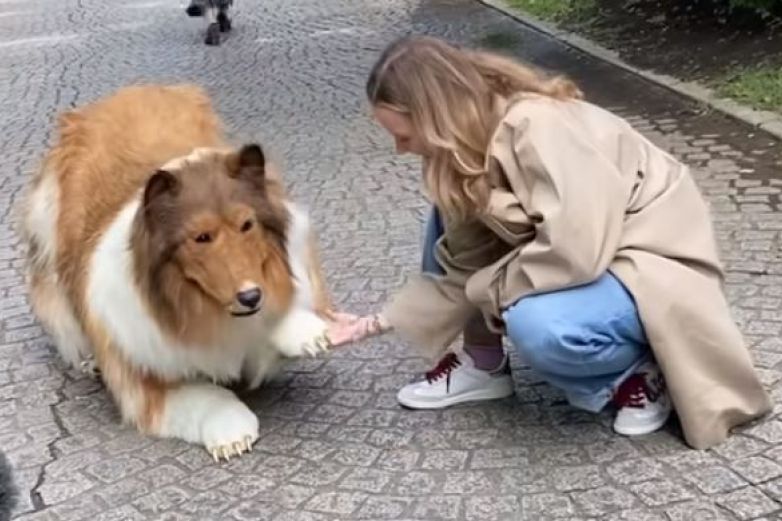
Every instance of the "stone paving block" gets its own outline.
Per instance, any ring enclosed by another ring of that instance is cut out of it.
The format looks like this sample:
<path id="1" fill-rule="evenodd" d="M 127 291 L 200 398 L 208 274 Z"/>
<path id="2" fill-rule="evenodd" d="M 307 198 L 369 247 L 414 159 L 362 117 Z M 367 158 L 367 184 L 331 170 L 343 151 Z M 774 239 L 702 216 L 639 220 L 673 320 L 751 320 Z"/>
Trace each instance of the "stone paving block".
<path id="1" fill-rule="evenodd" d="M 337 464 L 345 466 L 356 466 L 371 467 L 381 454 L 381 450 L 371 446 L 353 445 L 350 445 L 339 448 L 330 459 Z"/>
<path id="2" fill-rule="evenodd" d="M 182 484 L 195 490 L 209 490 L 214 488 L 228 480 L 234 476 L 227 471 L 219 468 L 204 468 L 194 473 L 182 482 Z"/>
<path id="3" fill-rule="evenodd" d="M 756 456 L 734 461 L 732 465 L 733 470 L 749 481 L 754 484 L 769 481 L 782 475 L 782 466 L 767 458 L 760 456 Z"/>
<path id="4" fill-rule="evenodd" d="M 499 491 L 503 493 L 532 494 L 543 492 L 552 489 L 548 477 L 548 469 L 539 467 L 527 468 L 503 469 L 497 472 L 497 478 L 499 482 Z"/>
<path id="5" fill-rule="evenodd" d="M 555 469 L 552 473 L 551 480 L 558 491 L 566 492 L 577 490 L 587 490 L 597 488 L 605 484 L 605 481 L 601 474 L 599 467 L 591 465 L 576 467 L 571 467 L 560 469 Z"/>
<path id="6" fill-rule="evenodd" d="M 126 477 L 134 474 L 146 468 L 146 464 L 139 459 L 129 456 L 121 456 L 114 458 L 104 459 L 85 468 L 86 473 L 106 483 L 112 483 Z"/>
<path id="7" fill-rule="evenodd" d="M 470 467 L 474 469 L 490 469 L 523 467 L 528 465 L 528 458 L 529 450 L 525 447 L 515 447 L 504 449 L 478 449 L 473 452 L 470 464 Z"/>
<path id="8" fill-rule="evenodd" d="M 88 494 L 67 500 L 60 504 L 55 505 L 52 509 L 56 519 L 63 521 L 74 521 L 93 517 L 104 511 L 104 507 L 93 497 Z"/>
<path id="9" fill-rule="evenodd" d="M 396 449 L 398 450 L 387 451 L 380 457 L 377 464 L 379 468 L 394 471 L 408 471 L 414 469 L 421 456 L 418 451 L 403 449 Z"/>
<path id="10" fill-rule="evenodd" d="M 109 506 L 115 506 L 124 505 L 129 503 L 152 492 L 154 487 L 147 481 L 137 478 L 127 478 L 99 490 L 96 494 L 99 497 Z"/>
<path id="11" fill-rule="evenodd" d="M 612 514 L 605 518 L 608 521 L 670 521 L 670 519 L 657 512 L 652 512 L 645 510 L 628 510 L 613 514 Z M 696 516 L 690 519 L 698 519 Z"/>
<path id="12" fill-rule="evenodd" d="M 642 456 L 643 454 L 640 449 L 624 438 L 617 437 L 607 440 L 603 443 L 587 446 L 586 449 L 590 460 L 599 464 L 603 464 L 616 461 L 621 462 L 625 460 Z"/>
<path id="13" fill-rule="evenodd" d="M 95 521 L 144 521 L 146 518 L 142 514 L 135 510 L 130 505 L 125 505 L 125 506 L 106 511 L 95 517 Z"/>
<path id="14" fill-rule="evenodd" d="M 339 483 L 338 488 L 342 489 L 368 492 L 379 493 L 385 489 L 395 476 L 393 473 L 387 471 L 369 468 L 359 468 L 352 471 Z M 404 476 L 402 479 L 409 478 L 412 473 Z"/>
<path id="15" fill-rule="evenodd" d="M 278 515 L 273 521 L 327 521 L 330 519 L 327 515 L 315 513 L 295 511 L 287 511 Z"/>
<path id="16" fill-rule="evenodd" d="M 748 435 L 766 442 L 777 444 L 782 443 L 782 424 L 778 421 L 773 421 L 760 424 L 744 432 Z"/>
<path id="17" fill-rule="evenodd" d="M 253 501 L 247 501 L 240 504 L 227 512 L 228 519 L 239 521 L 271 521 L 277 513 L 277 508 L 271 504 L 265 503 L 260 503 Z"/>
<path id="18" fill-rule="evenodd" d="M 372 434 L 378 431 L 365 427 L 348 427 L 339 425 L 330 428 L 326 433 L 326 437 L 332 440 L 347 443 L 359 443 L 363 442 Z"/>
<path id="19" fill-rule="evenodd" d="M 422 469 L 453 471 L 460 470 L 464 468 L 468 455 L 467 451 L 449 450 L 433 450 L 425 453 L 423 458 Z"/>
<path id="20" fill-rule="evenodd" d="M 625 490 L 609 486 L 605 486 L 593 490 L 582 492 L 574 492 L 571 495 L 578 506 L 585 512 L 590 515 L 599 516 L 630 508 L 634 506 L 638 501 L 634 495 Z"/>
<path id="21" fill-rule="evenodd" d="M 656 507 L 678 502 L 695 498 L 695 494 L 685 486 L 675 481 L 667 480 L 653 480 L 642 483 L 631 485 L 630 488 L 646 505 Z"/>
<path id="22" fill-rule="evenodd" d="M 377 429 L 372 431 L 366 441 L 370 445 L 383 449 L 399 448 L 408 446 L 412 439 L 413 433 L 400 429 Z"/>
<path id="23" fill-rule="evenodd" d="M 216 519 L 220 517 L 225 510 L 231 506 L 231 502 L 225 501 L 225 496 L 217 491 L 210 490 L 195 495 L 189 498 L 187 502 L 183 503 L 180 507 L 183 512 L 188 514 L 202 516 L 207 518 Z"/>
<path id="24" fill-rule="evenodd" d="M 233 475 L 229 480 L 227 480 L 217 489 L 222 493 L 241 499 L 249 499 L 263 492 L 267 492 L 278 486 L 278 483 L 273 480 L 258 475 L 250 474 Z"/>
<path id="25" fill-rule="evenodd" d="M 400 496 L 370 496 L 360 508 L 357 515 L 361 519 L 395 519 L 402 515 L 414 502 L 413 498 Z"/>
<path id="26" fill-rule="evenodd" d="M 358 509 L 360 505 L 366 501 L 368 496 L 364 493 L 352 492 L 328 492 L 326 493 L 318 494 L 305 504 L 305 509 L 314 511 L 340 515 L 349 515 Z"/>
<path id="27" fill-rule="evenodd" d="M 188 501 L 190 494 L 184 489 L 174 486 L 168 486 L 153 492 L 150 494 L 132 502 L 134 507 L 143 513 L 152 514 L 158 514 L 167 511 Z"/>
<path id="28" fill-rule="evenodd" d="M 715 448 L 715 452 L 729 460 L 733 460 L 754 455 L 760 453 L 768 448 L 768 444 L 756 439 L 741 435 L 736 435 L 729 438 L 726 442 Z"/>
<path id="29" fill-rule="evenodd" d="M 95 485 L 94 481 L 77 472 L 75 472 L 61 478 L 44 481 L 36 490 L 46 504 L 56 504 L 77 496 L 90 489 Z"/>
<path id="30" fill-rule="evenodd" d="M 710 502 L 706 501 L 692 501 L 676 505 L 666 509 L 666 515 L 670 521 L 688 521 L 699 520 L 706 521 L 727 521 L 735 519 L 729 513 Z"/>
<path id="31" fill-rule="evenodd" d="M 748 487 L 723 495 L 716 499 L 716 503 L 728 510 L 742 520 L 749 519 L 772 513 L 780 509 L 780 504 L 773 500 L 764 493 L 758 489 L 749 487 Z"/>
<path id="32" fill-rule="evenodd" d="M 746 481 L 734 472 L 727 468 L 720 466 L 712 466 L 687 472 L 683 476 L 684 479 L 706 494 L 718 494 L 741 488 L 747 485 Z"/>
<path id="33" fill-rule="evenodd" d="M 469 521 L 498 521 L 516 518 L 519 514 L 519 508 L 518 499 L 513 496 L 476 496 L 465 499 L 465 519 Z"/>
<path id="34" fill-rule="evenodd" d="M 662 464 L 651 458 L 644 458 L 642 459 L 630 459 L 610 464 L 606 469 L 608 475 L 616 482 L 624 485 L 634 483 L 641 482 L 657 478 L 661 478 L 665 476 L 665 472 Z"/>
<path id="35" fill-rule="evenodd" d="M 422 499 L 417 499 L 413 512 L 413 516 L 417 519 L 422 519 L 435 521 L 446 520 L 453 520 L 457 519 L 461 510 L 461 505 L 462 499 L 458 496 L 439 496 L 433 495 Z"/>
<path id="36" fill-rule="evenodd" d="M 773 499 L 782 504 L 782 477 L 763 484 L 760 488 L 764 492 Z"/>
<path id="37" fill-rule="evenodd" d="M 262 492 L 256 496 L 257 501 L 268 502 L 279 507 L 290 509 L 296 509 L 315 494 L 317 490 L 313 487 L 304 486 L 293 484 L 285 484 L 271 490 Z"/>
<path id="38" fill-rule="evenodd" d="M 447 474 L 445 483 L 443 487 L 443 492 L 447 494 L 460 494 L 464 495 L 473 494 L 486 494 L 490 493 L 496 489 L 492 473 L 481 471 L 468 471 L 466 472 L 451 472 Z"/>
<path id="39" fill-rule="evenodd" d="M 521 499 L 521 510 L 524 515 L 531 519 L 541 519 L 557 517 L 561 517 L 575 513 L 575 508 L 573 502 L 566 496 L 554 493 L 545 493 L 541 494 L 524 495 Z"/>

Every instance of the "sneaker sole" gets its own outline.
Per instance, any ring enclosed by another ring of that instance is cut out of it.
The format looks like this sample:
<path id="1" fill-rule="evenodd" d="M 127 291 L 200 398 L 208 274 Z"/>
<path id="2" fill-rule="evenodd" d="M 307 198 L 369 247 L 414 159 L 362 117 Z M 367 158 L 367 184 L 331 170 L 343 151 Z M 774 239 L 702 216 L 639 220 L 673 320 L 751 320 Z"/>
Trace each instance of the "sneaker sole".
<path id="1" fill-rule="evenodd" d="M 496 389 L 471 391 L 436 401 L 421 401 L 408 399 L 397 395 L 397 402 L 405 408 L 418 410 L 446 408 L 458 404 L 477 401 L 482 401 L 506 398 L 515 394 L 511 384 Z"/>
<path id="2" fill-rule="evenodd" d="M 613 429 L 618 434 L 626 436 L 640 436 L 650 434 L 659 430 L 665 425 L 670 417 L 671 411 L 670 411 L 662 419 L 650 424 L 645 425 L 642 427 L 631 427 L 625 428 L 614 426 Z"/>

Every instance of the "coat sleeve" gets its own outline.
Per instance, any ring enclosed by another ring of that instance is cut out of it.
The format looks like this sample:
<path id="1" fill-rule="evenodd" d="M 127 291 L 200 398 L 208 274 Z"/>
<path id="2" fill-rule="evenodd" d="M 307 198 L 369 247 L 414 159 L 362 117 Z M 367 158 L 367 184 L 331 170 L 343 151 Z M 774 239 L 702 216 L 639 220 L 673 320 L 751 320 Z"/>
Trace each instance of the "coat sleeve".
<path id="1" fill-rule="evenodd" d="M 465 221 L 448 221 L 444 227 L 443 235 L 437 240 L 434 249 L 437 262 L 442 270 L 442 274 L 424 274 L 412 276 L 384 308 L 382 314 L 401 337 L 409 341 L 420 351 L 432 357 L 439 356 L 458 336 L 466 325 L 478 312 L 477 306 L 468 299 L 465 290 L 465 285 L 470 276 L 477 270 L 502 256 L 510 247 L 488 230 L 485 224 L 478 219 L 472 219 Z"/>
<path id="2" fill-rule="evenodd" d="M 470 299 L 499 318 L 503 310 L 526 295 L 560 289 L 593 281 L 606 271 L 618 249 L 626 207 L 633 181 L 624 179 L 614 159 L 607 157 L 596 142 L 596 137 L 575 126 L 573 122 L 557 109 L 545 109 L 528 116 L 509 131 L 513 155 L 503 166 L 518 204 L 522 207 L 525 218 L 533 223 L 535 232 L 533 238 L 521 244 L 501 259 L 475 273 L 466 283 L 466 292 Z"/>
<path id="3" fill-rule="evenodd" d="M 476 308 L 466 297 L 464 283 L 446 275 L 440 276 L 425 274 L 411 276 L 406 283 L 395 295 L 382 311 L 383 316 L 401 337 L 413 343 L 418 350 L 431 357 L 439 356 L 458 336 L 468 321 L 476 312 Z"/>

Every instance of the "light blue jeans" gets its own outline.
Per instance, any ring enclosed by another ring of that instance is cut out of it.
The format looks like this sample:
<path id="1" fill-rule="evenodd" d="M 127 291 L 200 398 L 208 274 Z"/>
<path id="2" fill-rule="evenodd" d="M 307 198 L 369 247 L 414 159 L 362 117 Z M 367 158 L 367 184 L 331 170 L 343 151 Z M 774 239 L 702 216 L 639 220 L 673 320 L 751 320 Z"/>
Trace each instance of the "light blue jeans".
<path id="1" fill-rule="evenodd" d="M 521 298 L 503 312 L 507 336 L 524 361 L 549 384 L 563 391 L 572 406 L 598 413 L 611 399 L 614 388 L 651 357 L 651 351 L 632 296 L 613 274 L 606 272 L 594 282 L 580 286 Z M 443 232 L 442 222 L 437 212 L 433 211 L 427 224 L 423 251 L 422 268 L 425 273 L 441 274 L 442 270 L 434 256 L 434 245 Z"/>

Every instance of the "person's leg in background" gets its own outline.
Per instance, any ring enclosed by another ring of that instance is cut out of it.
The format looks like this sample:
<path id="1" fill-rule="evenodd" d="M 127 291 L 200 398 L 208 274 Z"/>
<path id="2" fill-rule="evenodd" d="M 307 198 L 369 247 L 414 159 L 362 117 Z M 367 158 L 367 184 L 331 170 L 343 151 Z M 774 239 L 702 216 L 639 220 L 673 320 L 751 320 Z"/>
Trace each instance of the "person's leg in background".
<path id="1" fill-rule="evenodd" d="M 186 14 L 191 17 L 200 17 L 204 15 L 205 6 L 206 0 L 191 0 L 186 10 Z"/>

